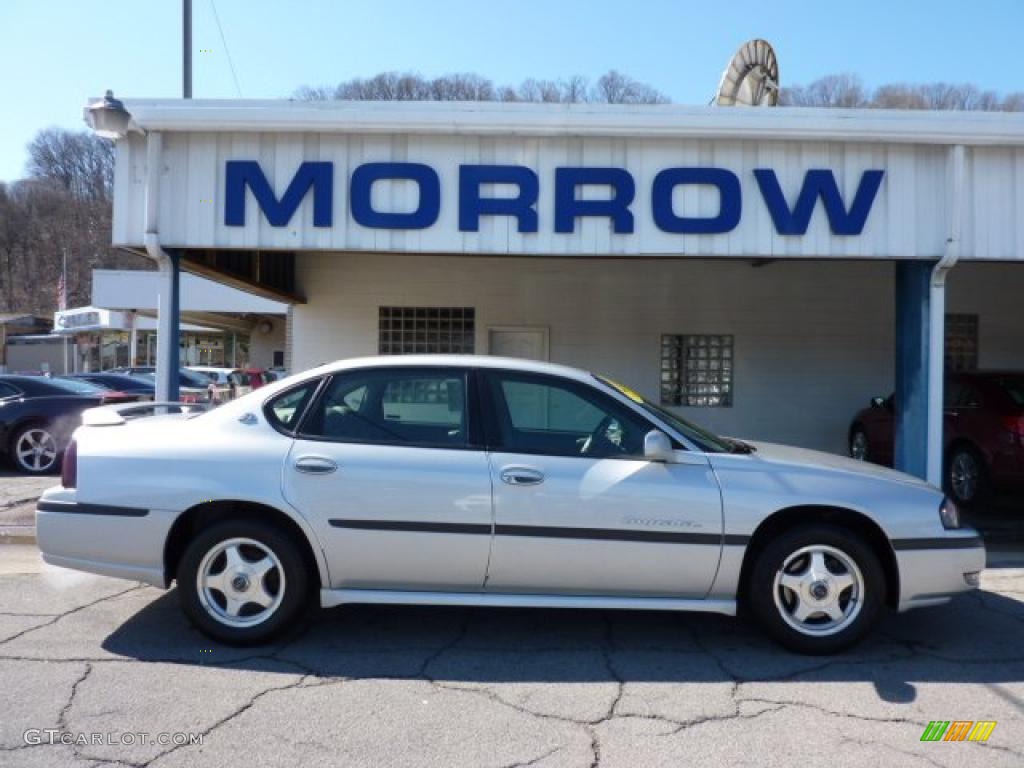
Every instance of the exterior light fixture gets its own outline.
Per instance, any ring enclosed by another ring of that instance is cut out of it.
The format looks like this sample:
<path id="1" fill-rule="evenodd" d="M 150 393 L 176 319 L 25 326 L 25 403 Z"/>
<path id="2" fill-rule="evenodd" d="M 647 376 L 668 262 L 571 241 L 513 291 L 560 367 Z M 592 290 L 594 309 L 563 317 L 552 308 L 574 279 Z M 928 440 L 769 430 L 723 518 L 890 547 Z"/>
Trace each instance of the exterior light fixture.
<path id="1" fill-rule="evenodd" d="M 114 97 L 112 90 L 107 90 L 105 96 L 102 100 L 91 103 L 84 110 L 84 118 L 86 123 L 100 136 L 111 139 L 121 139 L 127 134 L 131 120 L 131 115 L 125 108 L 122 102 Z"/>

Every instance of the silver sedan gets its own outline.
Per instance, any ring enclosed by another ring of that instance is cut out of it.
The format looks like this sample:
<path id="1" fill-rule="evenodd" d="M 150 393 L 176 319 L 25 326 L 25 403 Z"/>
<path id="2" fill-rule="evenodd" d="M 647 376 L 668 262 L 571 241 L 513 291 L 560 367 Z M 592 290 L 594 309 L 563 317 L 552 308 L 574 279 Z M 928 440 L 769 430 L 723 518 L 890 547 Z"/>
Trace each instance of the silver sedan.
<path id="1" fill-rule="evenodd" d="M 46 492 L 38 505 L 38 542 L 49 563 L 166 586 L 176 581 L 185 613 L 207 635 L 229 643 L 262 643 L 292 624 L 315 596 L 323 607 L 349 602 L 746 612 L 784 646 L 806 653 L 833 653 L 861 639 L 884 610 L 936 604 L 977 585 L 986 554 L 977 532 L 963 526 L 956 508 L 939 490 L 913 477 L 830 454 L 715 436 L 608 379 L 553 364 L 475 356 L 411 356 L 342 361 L 284 379 L 204 414 L 144 415 L 115 407 L 88 411 L 65 461 L 62 485 Z"/>

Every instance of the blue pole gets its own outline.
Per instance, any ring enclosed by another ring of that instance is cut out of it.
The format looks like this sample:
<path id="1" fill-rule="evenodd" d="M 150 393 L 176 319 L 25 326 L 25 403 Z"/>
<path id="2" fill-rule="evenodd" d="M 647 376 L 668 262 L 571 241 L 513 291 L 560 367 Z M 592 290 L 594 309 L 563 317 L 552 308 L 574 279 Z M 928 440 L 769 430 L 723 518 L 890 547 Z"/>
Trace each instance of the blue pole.
<path id="1" fill-rule="evenodd" d="M 180 264 L 181 254 L 179 250 L 167 251 L 171 264 L 171 293 L 169 310 L 171 315 L 170 334 L 166 342 L 169 346 L 169 358 L 171 362 L 167 372 L 167 383 L 168 401 L 179 401 L 180 337 Z"/>
<path id="2" fill-rule="evenodd" d="M 895 363 L 894 462 L 895 468 L 923 479 L 927 477 L 928 418 L 929 386 L 930 284 L 934 261 L 899 261 L 895 268 L 896 331 L 895 346 Z"/>

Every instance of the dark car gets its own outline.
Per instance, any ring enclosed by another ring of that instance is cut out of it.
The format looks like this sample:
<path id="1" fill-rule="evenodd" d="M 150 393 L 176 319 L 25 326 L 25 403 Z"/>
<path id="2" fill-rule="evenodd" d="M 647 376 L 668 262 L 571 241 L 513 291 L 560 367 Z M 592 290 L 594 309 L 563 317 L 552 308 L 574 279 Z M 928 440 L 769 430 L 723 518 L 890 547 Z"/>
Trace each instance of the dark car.
<path id="1" fill-rule="evenodd" d="M 211 399 L 210 392 L 210 381 L 206 376 L 184 368 L 179 368 L 179 401 L 189 403 L 209 403 Z M 152 366 L 137 366 L 110 369 L 107 373 L 114 373 L 126 375 L 146 383 L 155 388 L 156 381 L 155 377 L 156 369 Z"/>
<path id="2" fill-rule="evenodd" d="M 95 406 L 138 400 L 138 396 L 104 389 L 86 381 L 38 376 L 0 375 L 0 449 L 20 471 L 33 474 L 41 474 L 54 471 L 59 467 L 61 457 L 73 431 L 80 424 L 82 411 Z"/>
<path id="3" fill-rule="evenodd" d="M 154 384 L 142 377 L 116 373 L 104 372 L 87 372 L 58 377 L 60 379 L 65 379 L 85 381 L 113 392 L 120 392 L 132 395 L 136 395 L 143 400 L 150 400 L 154 398 L 155 388 Z"/>
<path id="4" fill-rule="evenodd" d="M 944 385 L 944 486 L 957 503 L 968 505 L 983 500 L 991 491 L 1009 491 L 1024 488 L 1024 373 L 991 371 L 952 374 Z M 894 456 L 894 398 L 873 397 L 870 407 L 859 412 L 852 421 L 849 433 L 849 454 L 855 458 L 891 466 Z"/>

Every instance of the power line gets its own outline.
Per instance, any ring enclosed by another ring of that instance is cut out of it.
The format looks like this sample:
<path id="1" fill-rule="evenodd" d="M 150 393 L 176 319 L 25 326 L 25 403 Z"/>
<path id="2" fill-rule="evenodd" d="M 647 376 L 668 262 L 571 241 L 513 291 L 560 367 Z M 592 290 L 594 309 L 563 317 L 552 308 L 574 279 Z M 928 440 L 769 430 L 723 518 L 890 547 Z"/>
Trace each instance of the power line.
<path id="1" fill-rule="evenodd" d="M 225 52 L 236 90 L 239 98 L 242 98 L 242 93 L 237 75 L 230 53 L 216 7 L 215 0 L 210 0 L 210 4 Z"/>

